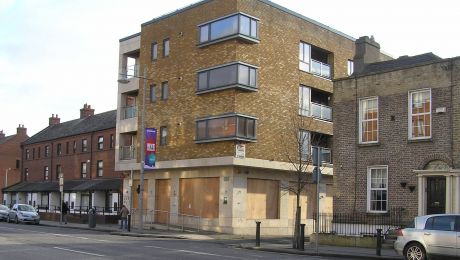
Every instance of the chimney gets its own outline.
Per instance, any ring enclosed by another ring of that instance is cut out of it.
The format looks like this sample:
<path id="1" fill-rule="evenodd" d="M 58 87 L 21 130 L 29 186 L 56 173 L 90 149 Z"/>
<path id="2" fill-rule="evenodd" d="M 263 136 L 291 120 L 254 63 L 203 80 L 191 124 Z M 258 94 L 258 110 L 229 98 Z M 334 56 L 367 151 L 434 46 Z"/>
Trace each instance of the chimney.
<path id="1" fill-rule="evenodd" d="M 54 125 L 60 124 L 60 118 L 59 118 L 57 113 L 56 116 L 53 114 L 52 115 L 53 116 L 49 118 L 49 126 Z"/>
<path id="2" fill-rule="evenodd" d="M 27 135 L 27 128 L 23 127 L 25 126 L 20 124 L 17 129 L 17 135 L 25 135 L 23 136 Z"/>
<path id="3" fill-rule="evenodd" d="M 0 130 L 0 138 L 4 138 L 5 136 L 5 132 L 4 134 L 3 130 Z"/>
<path id="4" fill-rule="evenodd" d="M 358 73 L 364 69 L 367 64 L 373 63 L 381 61 L 380 45 L 375 40 L 372 35 L 370 39 L 368 36 L 362 36 L 355 42 L 355 46 L 356 50 L 355 49 L 354 64 L 354 71 Z"/>
<path id="5" fill-rule="evenodd" d="M 84 118 L 91 116 L 95 115 L 94 114 L 95 109 L 91 109 L 91 105 L 88 105 L 85 103 L 83 108 L 81 109 L 80 110 L 80 117 L 81 119 Z"/>

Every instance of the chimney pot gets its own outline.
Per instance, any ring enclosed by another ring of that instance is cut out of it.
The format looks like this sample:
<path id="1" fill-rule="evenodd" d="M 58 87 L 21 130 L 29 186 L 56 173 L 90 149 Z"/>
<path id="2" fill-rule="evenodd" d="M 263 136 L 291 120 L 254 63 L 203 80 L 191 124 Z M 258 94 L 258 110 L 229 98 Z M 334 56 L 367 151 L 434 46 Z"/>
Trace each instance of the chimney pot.
<path id="1" fill-rule="evenodd" d="M 94 115 L 94 111 L 96 111 L 90 107 L 92 106 L 86 104 L 86 102 L 81 110 L 80 108 L 80 118 L 82 119 L 87 117 L 92 116 Z"/>
<path id="2" fill-rule="evenodd" d="M 60 124 L 60 119 L 56 113 L 56 115 L 52 114 L 52 117 L 49 118 L 49 126 L 54 125 Z"/>
<path id="3" fill-rule="evenodd" d="M 20 135 L 27 135 L 27 128 L 23 127 L 25 126 L 20 124 L 19 125 L 17 129 L 17 134 Z"/>

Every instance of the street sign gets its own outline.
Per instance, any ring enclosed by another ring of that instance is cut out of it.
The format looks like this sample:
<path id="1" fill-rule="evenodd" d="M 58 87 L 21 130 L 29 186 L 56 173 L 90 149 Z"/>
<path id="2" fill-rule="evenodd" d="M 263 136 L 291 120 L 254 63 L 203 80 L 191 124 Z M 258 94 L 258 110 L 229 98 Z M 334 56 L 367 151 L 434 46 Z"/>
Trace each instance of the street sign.
<path id="1" fill-rule="evenodd" d="M 245 157 L 245 144 L 236 144 L 235 151 L 235 157 L 237 158 L 244 159 Z"/>

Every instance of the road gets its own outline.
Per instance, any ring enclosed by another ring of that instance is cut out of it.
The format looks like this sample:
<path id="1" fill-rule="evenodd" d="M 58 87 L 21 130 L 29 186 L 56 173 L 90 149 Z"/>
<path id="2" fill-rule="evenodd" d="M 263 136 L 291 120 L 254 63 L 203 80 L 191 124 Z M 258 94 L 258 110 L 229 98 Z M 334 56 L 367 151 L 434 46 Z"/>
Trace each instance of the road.
<path id="1" fill-rule="evenodd" d="M 11 224 L 0 221 L 0 259 L 31 260 L 39 260 L 44 259 L 48 260 L 99 259 L 196 259 L 219 259 L 223 260 L 242 259 L 316 259 L 326 260 L 332 258 L 294 255 L 238 249 L 225 244 L 211 241 L 199 241 L 172 239 L 165 239 L 130 237 L 111 235 L 107 233 L 88 230 L 82 230 L 21 224 Z"/>

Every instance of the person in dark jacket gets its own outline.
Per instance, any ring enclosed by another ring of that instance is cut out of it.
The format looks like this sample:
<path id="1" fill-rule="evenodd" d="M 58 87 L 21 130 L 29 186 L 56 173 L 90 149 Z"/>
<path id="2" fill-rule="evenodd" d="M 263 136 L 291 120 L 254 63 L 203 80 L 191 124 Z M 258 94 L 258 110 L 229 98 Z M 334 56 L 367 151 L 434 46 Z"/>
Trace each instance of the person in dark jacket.
<path id="1" fill-rule="evenodd" d="M 128 229 L 127 222 L 127 217 L 128 219 L 129 210 L 125 207 L 127 206 L 123 205 L 122 206 L 119 212 L 120 220 L 120 229 Z"/>
<path id="2" fill-rule="evenodd" d="M 62 202 L 61 212 L 63 217 L 64 222 L 65 222 L 66 225 L 67 223 L 67 214 L 69 213 L 69 209 L 66 202 Z"/>

